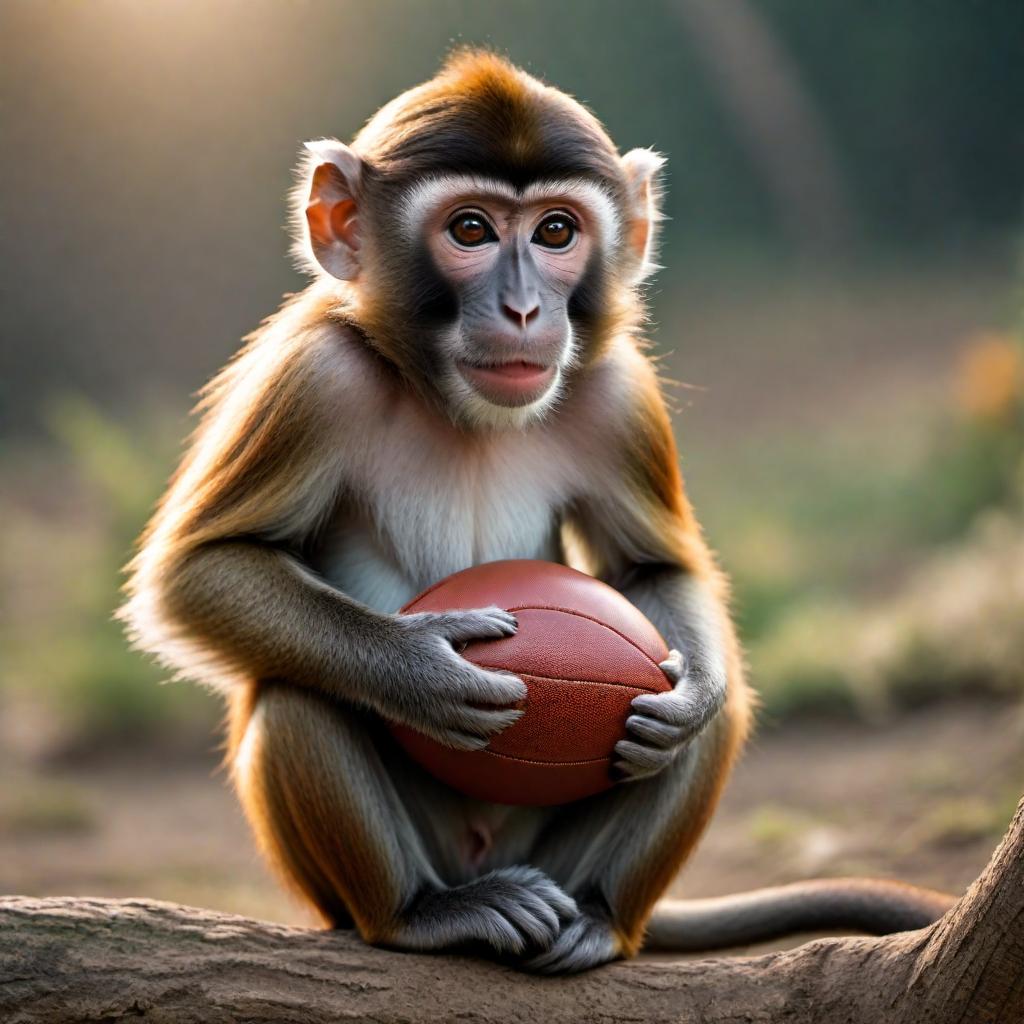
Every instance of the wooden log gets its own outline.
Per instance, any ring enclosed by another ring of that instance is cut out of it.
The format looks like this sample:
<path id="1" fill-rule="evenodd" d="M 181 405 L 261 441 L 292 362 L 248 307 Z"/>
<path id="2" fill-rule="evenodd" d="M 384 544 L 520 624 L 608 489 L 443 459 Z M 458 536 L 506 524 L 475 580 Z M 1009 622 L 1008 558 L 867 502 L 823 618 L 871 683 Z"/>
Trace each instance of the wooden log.
<path id="1" fill-rule="evenodd" d="M 601 1024 L 608 1022 L 658 1022 L 877 1024 L 1024 1024 L 1024 800 L 985 872 L 944 918 L 923 930 L 875 938 L 818 939 L 792 950 L 760 956 L 614 964 L 574 977 L 541 978 L 466 956 L 409 954 L 369 948 L 351 933 L 302 930 L 155 901 L 8 897 L 0 899 L 0 1020 L 8 1024 L 110 1021 L 137 1018 L 156 1023 L 257 1022 L 316 1024 L 341 1021 L 438 1022 Z"/>

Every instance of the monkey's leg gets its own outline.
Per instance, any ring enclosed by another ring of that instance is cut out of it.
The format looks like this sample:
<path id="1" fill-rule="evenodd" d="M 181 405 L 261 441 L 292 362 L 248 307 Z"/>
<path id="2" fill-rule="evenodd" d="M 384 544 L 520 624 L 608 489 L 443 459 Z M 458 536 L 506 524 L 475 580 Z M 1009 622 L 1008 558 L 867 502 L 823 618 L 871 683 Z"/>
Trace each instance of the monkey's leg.
<path id="1" fill-rule="evenodd" d="M 463 884 L 446 885 L 437 866 L 439 845 L 456 842 L 461 824 L 455 798 L 428 780 L 421 782 L 384 763 L 373 737 L 373 724 L 365 715 L 307 691 L 276 685 L 262 685 L 232 708 L 232 770 L 240 798 L 260 844 L 285 877 L 334 927 L 355 924 L 367 942 L 411 949 L 434 949 L 481 941 L 502 954 L 548 948 L 560 932 L 561 920 L 576 915 L 575 903 L 540 870 L 526 867 L 501 868 Z M 433 835 L 428 835 L 412 809 L 415 804 L 431 819 Z"/>
<path id="2" fill-rule="evenodd" d="M 661 774 L 641 781 L 620 783 L 614 790 L 574 805 L 556 819 L 540 841 L 531 861 L 554 877 L 579 902 L 580 915 L 565 928 L 549 950 L 525 963 L 526 968 L 551 973 L 581 971 L 621 956 L 635 955 L 642 941 L 644 925 L 654 905 L 692 850 L 712 815 L 726 777 L 736 741 L 736 724 L 728 706 Z"/>

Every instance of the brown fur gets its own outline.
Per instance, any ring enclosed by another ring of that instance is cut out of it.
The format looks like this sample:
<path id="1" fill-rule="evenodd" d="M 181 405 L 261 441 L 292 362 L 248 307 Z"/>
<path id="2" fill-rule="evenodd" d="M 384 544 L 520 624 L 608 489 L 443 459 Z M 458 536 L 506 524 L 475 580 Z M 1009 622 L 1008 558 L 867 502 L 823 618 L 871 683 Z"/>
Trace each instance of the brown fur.
<path id="1" fill-rule="evenodd" d="M 261 849 L 284 881 L 312 904 L 328 926 L 339 927 L 353 920 L 370 942 L 386 940 L 398 907 L 397 901 L 389 903 L 386 894 L 398 894 L 400 887 L 388 869 L 388 858 L 375 836 L 360 827 L 362 818 L 350 805 L 353 795 L 333 768 L 341 753 L 336 745 L 343 739 L 331 719 L 336 713 L 330 702 L 312 693 L 292 694 L 272 684 L 263 684 L 232 712 L 232 733 L 237 739 L 230 756 L 236 789 Z M 258 700 L 259 717 L 252 716 Z"/>
<path id="2" fill-rule="evenodd" d="M 397 187 L 406 187 L 410 176 L 453 169 L 499 178 L 518 184 L 557 177 L 584 176 L 606 185 L 622 201 L 625 194 L 625 181 L 615 146 L 593 114 L 563 92 L 549 87 L 492 52 L 469 49 L 455 52 L 438 75 L 383 107 L 355 138 L 353 147 L 377 174 Z"/>
<path id="3" fill-rule="evenodd" d="M 633 221 L 619 155 L 595 118 L 579 104 L 490 54 L 459 54 L 435 79 L 382 108 L 352 144 L 367 163 L 368 274 L 359 289 L 337 281 L 308 288 L 266 323 L 203 392 L 200 425 L 130 568 L 126 617 L 138 641 L 179 670 L 230 692 L 229 761 L 241 800 L 261 846 L 279 871 L 332 925 L 353 919 L 368 941 L 388 941 L 401 911 L 425 882 L 394 847 L 413 830 L 382 756 L 351 706 L 372 706 L 360 684 L 370 653 L 382 648 L 388 620 L 355 605 L 312 571 L 311 554 L 341 509 L 361 510 L 345 460 L 399 404 L 422 398 L 424 427 L 456 458 L 475 443 L 432 412 L 430 351 L 418 315 L 446 299 L 442 287 L 420 273 L 415 246 L 394 236 L 388 208 L 416 176 L 454 167 L 519 183 L 567 175 L 598 182 L 615 198 L 623 225 Z M 749 705 L 738 650 L 725 607 L 725 588 L 684 491 L 671 429 L 655 373 L 632 336 L 644 315 L 636 289 L 625 281 L 626 253 L 604 252 L 574 296 L 574 324 L 586 343 L 570 391 L 599 390 L 579 403 L 600 406 L 599 414 L 559 409 L 545 430 L 578 430 L 579 464 L 589 467 L 591 489 L 566 512 L 597 573 L 620 587 L 649 570 L 703 583 L 720 616 L 729 669 L 729 703 L 703 735 L 695 780 L 665 822 L 651 823 L 657 842 L 629 871 L 616 898 L 612 924 L 626 953 L 635 952 L 652 905 L 700 837 L 748 727 Z M 462 829 L 461 804 L 437 798 L 434 817 Z M 385 781 L 371 791 L 360 771 Z"/>

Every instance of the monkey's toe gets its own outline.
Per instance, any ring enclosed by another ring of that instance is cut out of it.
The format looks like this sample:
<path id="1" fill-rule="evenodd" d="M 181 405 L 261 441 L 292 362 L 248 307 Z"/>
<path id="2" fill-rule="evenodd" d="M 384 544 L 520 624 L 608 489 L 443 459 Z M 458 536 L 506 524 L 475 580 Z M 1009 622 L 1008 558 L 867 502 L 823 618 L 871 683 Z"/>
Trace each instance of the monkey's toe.
<path id="1" fill-rule="evenodd" d="M 564 974 L 581 972 L 614 960 L 620 955 L 619 942 L 610 924 L 584 913 L 579 915 L 565 927 L 549 949 L 522 962 L 521 967 L 530 972 L 546 974 Z"/>
<path id="2" fill-rule="evenodd" d="M 557 939 L 565 921 L 575 917 L 578 911 L 574 900 L 543 872 L 527 865 L 498 869 L 468 883 L 448 889 L 425 891 L 406 912 L 401 928 L 390 938 L 389 943 L 399 948 L 416 949 L 438 949 L 469 943 L 484 943 L 501 955 L 519 956 L 549 949 Z"/>

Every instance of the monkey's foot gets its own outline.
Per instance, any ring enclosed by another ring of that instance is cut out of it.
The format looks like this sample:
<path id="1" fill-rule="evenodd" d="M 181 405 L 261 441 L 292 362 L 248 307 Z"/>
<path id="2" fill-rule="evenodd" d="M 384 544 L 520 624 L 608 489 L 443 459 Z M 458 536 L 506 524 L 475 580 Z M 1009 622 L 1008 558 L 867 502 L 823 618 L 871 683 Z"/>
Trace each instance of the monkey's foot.
<path id="1" fill-rule="evenodd" d="M 549 949 L 522 962 L 521 967 L 525 970 L 538 973 L 552 974 L 577 973 L 617 959 L 622 953 L 619 939 L 610 923 L 586 912 L 582 912 L 563 929 Z"/>
<path id="2" fill-rule="evenodd" d="M 541 871 L 526 865 L 495 870 L 471 882 L 448 889 L 423 892 L 403 915 L 400 927 L 387 939 L 387 944 L 398 948 L 424 950 L 444 948 L 474 942 L 484 942 L 500 954 L 522 955 L 525 951 L 549 950 L 562 931 L 563 922 L 573 919 L 579 913 L 575 901 Z"/>

